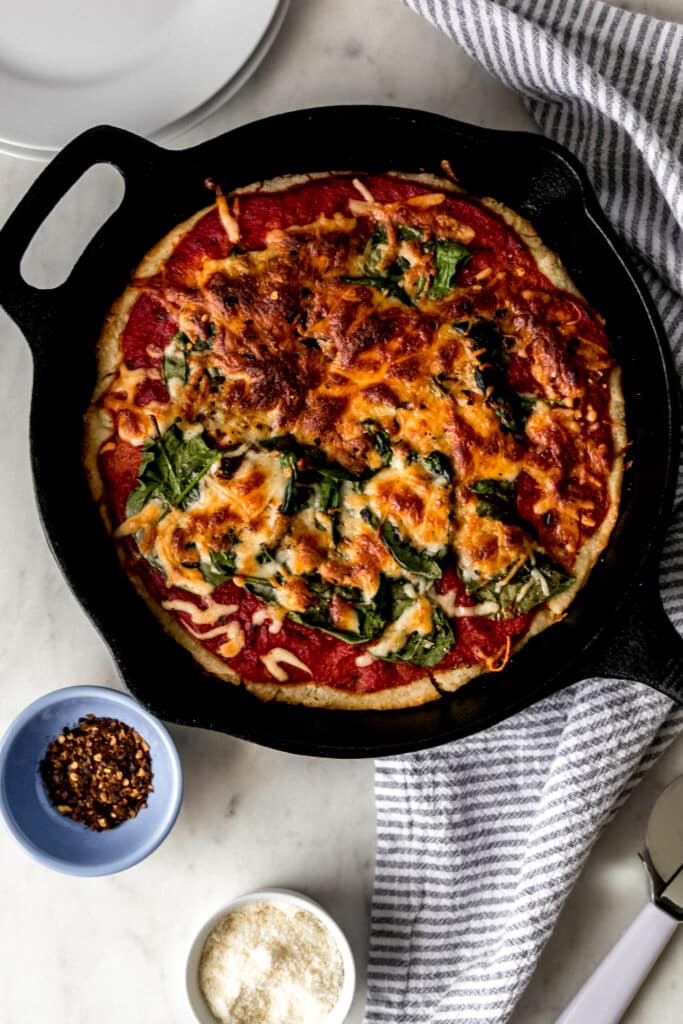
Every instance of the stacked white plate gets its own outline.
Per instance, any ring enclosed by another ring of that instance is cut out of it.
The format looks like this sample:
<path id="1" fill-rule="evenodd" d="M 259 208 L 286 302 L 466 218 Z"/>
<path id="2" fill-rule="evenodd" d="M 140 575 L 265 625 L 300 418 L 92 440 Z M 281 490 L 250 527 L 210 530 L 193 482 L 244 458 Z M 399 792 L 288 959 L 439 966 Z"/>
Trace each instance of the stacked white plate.
<path id="1" fill-rule="evenodd" d="M 93 125 L 107 123 L 126 128 L 157 141 L 165 141 L 199 123 L 242 86 L 266 54 L 282 24 L 289 0 L 58 0 L 17 0 L 3 12 L 0 40 L 0 152 L 45 161 L 75 135 Z"/>

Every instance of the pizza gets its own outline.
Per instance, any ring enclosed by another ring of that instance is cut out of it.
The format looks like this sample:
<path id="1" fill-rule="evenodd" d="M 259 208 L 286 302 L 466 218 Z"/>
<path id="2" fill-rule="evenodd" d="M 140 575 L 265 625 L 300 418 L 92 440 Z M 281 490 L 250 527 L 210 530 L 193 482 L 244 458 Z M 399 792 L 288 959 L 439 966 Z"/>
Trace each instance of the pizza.
<path id="1" fill-rule="evenodd" d="M 98 379 L 85 419 L 84 462 L 90 486 L 127 575 L 165 627 L 207 671 L 266 700 L 348 709 L 408 707 L 437 699 L 482 673 L 500 671 L 523 642 L 561 619 L 606 545 L 618 513 L 626 435 L 620 374 L 602 317 L 586 301 L 529 223 L 498 201 L 463 193 L 446 164 L 443 179 L 424 174 L 313 174 L 262 182 L 225 195 L 213 185 L 214 202 L 171 231 L 144 259 L 106 319 L 97 347 Z"/>

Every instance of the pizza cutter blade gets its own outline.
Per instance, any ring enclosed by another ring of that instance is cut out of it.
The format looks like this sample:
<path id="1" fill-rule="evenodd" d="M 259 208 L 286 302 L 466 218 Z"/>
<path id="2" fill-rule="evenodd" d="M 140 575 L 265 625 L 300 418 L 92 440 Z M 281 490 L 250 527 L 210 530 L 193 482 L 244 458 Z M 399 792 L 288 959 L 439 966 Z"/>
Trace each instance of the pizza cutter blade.
<path id="1" fill-rule="evenodd" d="M 645 852 L 642 857 L 647 872 L 651 900 L 639 914 L 557 1020 L 555 1024 L 618 1024 L 626 1010 L 683 917 L 683 777 L 679 777 L 666 788 L 655 803 L 648 822 Z"/>

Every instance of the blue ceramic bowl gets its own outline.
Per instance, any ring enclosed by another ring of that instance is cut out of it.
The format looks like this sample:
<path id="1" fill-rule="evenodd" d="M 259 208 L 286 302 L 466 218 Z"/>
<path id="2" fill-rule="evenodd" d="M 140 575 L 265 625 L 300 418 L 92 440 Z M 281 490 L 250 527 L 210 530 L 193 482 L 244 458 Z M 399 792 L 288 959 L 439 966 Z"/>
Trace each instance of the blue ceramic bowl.
<path id="1" fill-rule="evenodd" d="M 122 871 L 141 861 L 158 847 L 172 828 L 181 804 L 183 787 L 181 766 L 176 748 L 166 728 L 128 695 L 111 689 L 92 686 L 75 686 L 51 692 L 28 706 L 13 722 L 0 743 L 0 814 L 11 833 L 37 861 L 57 871 L 78 876 L 102 876 Z M 49 801 L 38 768 L 48 745 L 66 727 L 73 727 L 87 714 L 117 719 L 134 728 L 149 745 L 154 787 L 146 806 L 136 817 L 111 830 L 98 833 L 60 814 Z"/>

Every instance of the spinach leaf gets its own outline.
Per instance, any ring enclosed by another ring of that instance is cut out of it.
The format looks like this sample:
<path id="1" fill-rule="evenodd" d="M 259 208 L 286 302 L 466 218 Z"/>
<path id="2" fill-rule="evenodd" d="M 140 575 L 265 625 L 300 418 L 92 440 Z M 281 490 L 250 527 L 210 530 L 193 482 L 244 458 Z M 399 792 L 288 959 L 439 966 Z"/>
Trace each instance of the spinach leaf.
<path id="1" fill-rule="evenodd" d="M 393 456 L 393 451 L 389 435 L 385 430 L 372 420 L 367 420 L 362 423 L 364 431 L 372 441 L 380 457 L 383 466 L 387 466 L 391 463 Z"/>
<path id="2" fill-rule="evenodd" d="M 154 440 L 150 438 L 144 443 L 137 485 L 128 497 L 126 508 L 126 517 L 138 514 L 151 499 L 158 499 L 163 504 L 182 508 L 197 497 L 197 484 L 219 456 L 219 451 L 208 447 L 201 433 L 187 439 L 176 421 L 162 436 L 154 419 L 158 437 Z"/>
<path id="3" fill-rule="evenodd" d="M 331 522 L 331 532 L 333 543 L 337 544 L 340 538 L 339 525 L 342 500 L 342 486 L 345 481 L 354 479 L 352 475 L 342 467 L 337 464 L 331 464 L 323 467 L 316 467 L 314 471 L 319 483 L 319 502 L 321 511 L 325 512 L 329 515 Z"/>
<path id="4" fill-rule="evenodd" d="M 361 508 L 360 517 L 370 524 L 373 529 L 377 529 L 380 521 L 378 516 L 368 507 Z"/>
<path id="5" fill-rule="evenodd" d="M 565 407 L 563 402 L 555 402 L 542 399 L 538 396 L 518 395 L 519 406 L 525 423 L 538 401 L 546 401 L 549 406 Z"/>
<path id="6" fill-rule="evenodd" d="M 286 434 L 268 438 L 263 438 L 258 442 L 261 448 L 268 451 L 275 450 L 280 451 L 291 450 L 295 450 L 299 451 L 297 443 L 294 437 L 290 434 Z"/>
<path id="7" fill-rule="evenodd" d="M 341 481 L 335 477 L 327 476 L 323 476 L 320 486 L 320 505 L 321 511 L 328 512 L 338 512 L 341 502 Z"/>
<path id="8" fill-rule="evenodd" d="M 245 588 L 264 600 L 274 601 L 273 585 L 272 581 L 266 578 L 238 573 L 236 568 L 234 548 L 219 551 L 211 550 L 210 555 L 211 564 L 207 566 L 204 562 L 199 567 L 202 575 L 207 582 L 216 587 L 238 574 L 243 581 Z M 257 559 L 260 563 L 273 559 L 273 557 L 268 549 L 262 544 L 260 554 Z"/>
<path id="9" fill-rule="evenodd" d="M 211 561 L 214 568 L 225 576 L 233 576 L 236 570 L 235 561 L 235 553 L 233 548 L 219 551 L 210 550 L 210 555 Z"/>
<path id="10" fill-rule="evenodd" d="M 259 441 L 261 448 L 279 451 L 281 464 L 289 470 L 289 476 L 280 510 L 285 514 L 292 515 L 306 507 L 312 496 L 314 485 L 319 485 L 320 503 L 321 510 L 327 512 L 340 506 L 342 481 L 359 479 L 338 463 L 327 463 L 323 452 L 318 447 L 303 445 L 290 435 L 284 435 L 279 437 Z"/>
<path id="11" fill-rule="evenodd" d="M 144 551 L 139 547 L 140 552 L 147 563 L 162 576 L 166 579 L 166 570 L 163 564 L 158 557 L 154 548 L 150 551 Z M 144 536 L 144 530 L 143 529 L 136 531 L 135 538 L 139 546 Z"/>
<path id="12" fill-rule="evenodd" d="M 226 379 L 225 375 L 215 366 L 208 366 L 204 371 L 212 385 L 218 385 L 224 383 Z M 213 386 L 212 386 L 212 390 L 214 390 Z"/>
<path id="13" fill-rule="evenodd" d="M 380 583 L 375 600 L 384 611 L 387 622 L 394 622 L 416 599 L 407 595 L 405 591 L 406 582 L 381 575 Z"/>
<path id="14" fill-rule="evenodd" d="M 310 497 L 310 488 L 300 482 L 297 464 L 299 457 L 294 451 L 285 451 L 280 454 L 280 462 L 284 467 L 288 467 L 290 471 L 282 502 L 279 509 L 284 515 L 292 515 L 299 511 L 307 505 Z"/>
<path id="15" fill-rule="evenodd" d="M 423 235 L 421 229 L 408 225 L 399 225 L 397 235 L 399 241 L 410 240 L 422 241 Z"/>
<path id="16" fill-rule="evenodd" d="M 477 515 L 493 519 L 513 526 L 519 522 L 516 511 L 516 480 L 494 479 L 482 479 L 470 485 L 468 489 L 479 497 L 477 504 Z"/>
<path id="17" fill-rule="evenodd" d="M 453 477 L 453 469 L 449 460 L 442 452 L 435 450 L 422 460 L 424 465 L 433 475 L 445 477 L 448 481 L 452 481 Z"/>
<path id="18" fill-rule="evenodd" d="M 182 383 L 186 383 L 188 378 L 187 348 L 189 340 L 184 332 L 178 331 L 171 339 L 164 353 L 162 361 L 162 375 L 164 383 L 168 386 L 169 381 L 174 378 L 179 379 Z"/>
<path id="19" fill-rule="evenodd" d="M 499 589 L 499 583 L 509 574 L 509 568 L 482 584 L 466 584 L 468 592 L 479 602 L 496 600 L 504 610 L 511 610 L 516 614 L 525 614 L 541 603 L 569 588 L 574 583 L 574 577 L 551 561 L 549 557 L 543 553 L 535 553 L 534 560 L 528 559 L 507 583 Z"/>
<path id="20" fill-rule="evenodd" d="M 413 301 L 400 283 L 404 272 L 410 267 L 410 261 L 400 255 L 387 270 L 380 270 L 386 251 L 388 236 L 385 226 L 376 225 L 366 244 L 363 256 L 364 275 L 356 277 L 344 276 L 340 279 L 346 283 L 353 283 L 375 288 L 407 305 L 413 305 Z M 457 272 L 471 257 L 470 251 L 458 242 L 445 239 L 437 239 L 422 243 L 424 252 L 434 252 L 435 274 L 426 297 L 436 300 L 444 298 L 452 290 Z M 420 229 L 407 225 L 399 225 L 397 231 L 398 241 L 413 240 L 422 242 L 423 234 Z M 424 275 L 416 283 L 416 299 L 423 294 L 428 279 Z"/>
<path id="21" fill-rule="evenodd" d="M 289 617 L 295 622 L 321 631 L 352 644 L 357 644 L 374 639 L 386 626 L 386 619 L 376 599 L 365 602 L 362 592 L 358 588 L 341 586 L 323 581 L 316 573 L 305 578 L 309 590 L 315 598 L 315 602 L 303 613 L 290 612 Z M 337 628 L 332 620 L 330 608 L 332 601 L 335 596 L 351 604 L 358 618 L 358 633 Z"/>
<path id="22" fill-rule="evenodd" d="M 270 580 L 263 578 L 251 576 L 243 576 L 244 584 L 245 588 L 256 596 L 267 602 L 275 602 L 274 591 L 274 585 Z"/>
<path id="23" fill-rule="evenodd" d="M 275 553 L 264 544 L 261 544 L 260 551 L 257 557 L 258 564 L 266 564 L 275 561 Z"/>
<path id="24" fill-rule="evenodd" d="M 400 283 L 404 273 L 410 266 L 410 261 L 399 255 L 391 266 L 385 269 L 380 269 L 387 251 L 388 235 L 385 225 L 376 224 L 366 244 L 363 255 L 363 267 L 366 274 L 357 277 L 345 276 L 341 278 L 342 282 L 360 284 L 375 288 L 407 305 L 413 305 L 413 301 Z M 399 241 L 414 240 L 422 240 L 422 230 L 408 225 L 399 225 L 397 229 L 397 237 Z M 422 278 L 417 282 L 416 297 L 422 294 L 426 283 L 426 278 Z M 447 246 L 458 243 L 439 243 Z M 448 256 L 442 258 L 447 260 Z"/>
<path id="25" fill-rule="evenodd" d="M 264 438 L 259 441 L 260 447 L 266 450 L 274 450 L 280 452 L 281 456 L 294 456 L 295 462 L 302 461 L 307 468 L 296 471 L 302 475 L 321 466 L 327 465 L 324 453 L 316 446 L 310 446 L 299 443 L 293 435 L 287 434 L 272 438 Z"/>
<path id="26" fill-rule="evenodd" d="M 436 268 L 436 273 L 427 297 L 436 300 L 444 298 L 454 287 L 454 280 L 460 267 L 469 261 L 471 257 L 471 253 L 466 247 L 455 241 L 447 240 L 437 240 L 434 247 L 434 256 Z"/>
<path id="27" fill-rule="evenodd" d="M 376 224 L 366 244 L 363 255 L 363 262 L 366 272 L 370 275 L 376 274 L 383 257 L 388 238 L 386 228 L 380 224 Z"/>
<path id="28" fill-rule="evenodd" d="M 445 378 L 444 375 L 430 375 L 429 379 L 431 387 L 434 393 L 440 396 L 448 396 L 449 392 L 443 382 L 444 379 L 453 379 L 451 378 Z"/>
<path id="29" fill-rule="evenodd" d="M 214 586 L 218 586 L 234 575 L 236 571 L 235 562 L 235 554 L 233 549 L 228 550 L 214 551 L 210 550 L 210 566 L 205 563 L 200 563 L 199 567 L 205 581 Z"/>
<path id="30" fill-rule="evenodd" d="M 440 608 L 433 604 L 432 609 L 432 630 L 428 635 L 415 631 L 410 633 L 403 648 L 397 652 L 384 656 L 382 660 L 395 661 L 405 661 L 417 666 L 433 667 L 440 663 L 455 643 L 455 636 L 451 625 Z"/>
<path id="31" fill-rule="evenodd" d="M 442 575 L 442 570 L 437 561 L 430 556 L 414 547 L 407 541 L 402 539 L 396 528 L 386 519 L 380 527 L 380 537 L 398 564 L 403 568 L 413 573 L 424 576 L 430 579 L 439 579 Z"/>
<path id="32" fill-rule="evenodd" d="M 192 347 L 193 352 L 199 352 L 213 349 L 213 342 L 210 338 L 206 339 L 197 338 Z"/>
<path id="33" fill-rule="evenodd" d="M 384 257 L 388 240 L 388 234 L 385 226 L 381 224 L 376 224 L 366 244 L 363 255 L 363 262 L 366 273 L 372 276 L 376 274 Z M 418 228 L 407 225 L 399 225 L 396 233 L 399 241 L 422 240 L 422 231 Z M 404 261 L 404 265 L 401 265 L 400 258 L 397 262 L 401 271 L 407 269 L 408 261 Z M 387 274 L 392 277 L 392 269 Z"/>
<path id="34" fill-rule="evenodd" d="M 241 446 L 234 445 L 229 448 L 221 450 L 220 459 L 220 465 L 218 470 L 218 474 L 223 480 L 227 480 L 231 478 L 242 463 L 242 454 L 236 454 Z"/>
<path id="35" fill-rule="evenodd" d="M 206 337 L 198 336 L 195 340 L 192 349 L 197 352 L 209 350 L 213 348 L 213 340 L 216 334 L 216 329 L 215 324 L 211 321 L 207 321 L 204 327 L 206 333 Z"/>
<path id="36" fill-rule="evenodd" d="M 523 434 L 528 417 L 537 399 L 519 395 L 511 389 L 506 380 L 507 359 L 506 342 L 492 321 L 478 321 L 473 323 L 457 323 L 453 325 L 459 332 L 467 335 L 474 350 L 481 353 L 479 357 L 479 364 L 474 373 L 475 383 L 485 397 L 485 403 L 492 409 L 505 431 L 518 435 Z"/>
<path id="37" fill-rule="evenodd" d="M 466 334 L 475 350 L 484 349 L 485 351 L 481 361 L 487 371 L 494 371 L 499 375 L 505 375 L 507 364 L 506 343 L 504 337 L 492 321 L 482 320 L 463 325 L 455 324 L 456 329 Z M 460 330 L 464 325 L 465 331 Z"/>
<path id="38" fill-rule="evenodd" d="M 388 276 L 374 275 L 365 275 L 356 277 L 350 276 L 342 276 L 340 279 L 345 283 L 361 285 L 375 288 L 398 300 L 407 305 L 412 305 L 412 301 L 406 292 L 396 280 Z"/>
<path id="39" fill-rule="evenodd" d="M 518 435 L 523 435 L 529 411 L 518 395 L 511 391 L 506 392 L 501 391 L 490 396 L 488 403 L 504 429 L 511 433 Z"/>
<path id="40" fill-rule="evenodd" d="M 315 473 L 320 482 L 320 506 L 322 511 L 338 510 L 341 503 L 341 488 L 343 483 L 354 479 L 352 474 L 337 464 L 331 464 L 315 468 Z"/>

